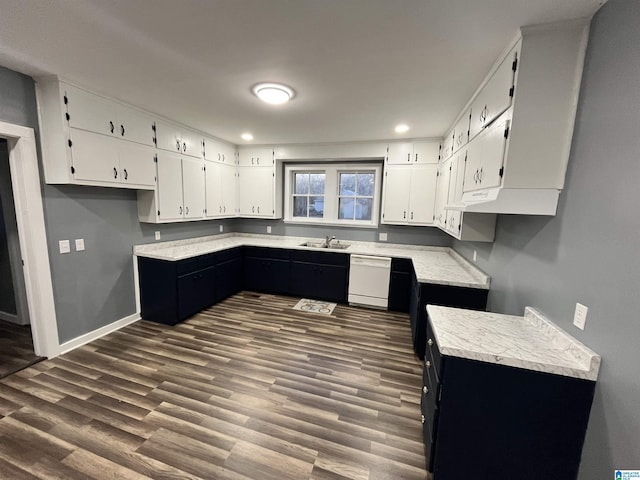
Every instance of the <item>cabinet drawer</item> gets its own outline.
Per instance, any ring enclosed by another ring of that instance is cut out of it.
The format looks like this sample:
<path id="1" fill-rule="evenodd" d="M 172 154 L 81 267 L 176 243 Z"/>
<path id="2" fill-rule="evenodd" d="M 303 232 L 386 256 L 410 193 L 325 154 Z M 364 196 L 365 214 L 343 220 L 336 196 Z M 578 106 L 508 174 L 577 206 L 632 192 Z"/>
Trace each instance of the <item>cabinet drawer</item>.
<path id="1" fill-rule="evenodd" d="M 234 248 L 217 252 L 214 255 L 216 264 L 228 261 L 237 259 L 242 257 L 242 247 L 236 247 Z"/>
<path id="2" fill-rule="evenodd" d="M 245 251 L 244 252 L 246 257 L 262 258 L 267 259 L 275 259 L 290 260 L 290 251 L 288 250 L 275 248 L 263 247 L 244 247 Z"/>
<path id="3" fill-rule="evenodd" d="M 195 257 L 179 261 L 177 264 L 177 275 L 183 275 L 198 271 L 215 265 L 215 254 L 206 254 Z"/>

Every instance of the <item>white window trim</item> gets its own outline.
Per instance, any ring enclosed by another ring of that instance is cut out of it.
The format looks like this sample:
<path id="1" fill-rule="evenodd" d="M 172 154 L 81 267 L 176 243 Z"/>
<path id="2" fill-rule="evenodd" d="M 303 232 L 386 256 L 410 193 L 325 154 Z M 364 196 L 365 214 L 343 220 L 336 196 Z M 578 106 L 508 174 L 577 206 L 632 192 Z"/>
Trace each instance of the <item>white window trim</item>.
<path id="1" fill-rule="evenodd" d="M 285 164 L 284 187 L 284 222 L 293 224 L 320 225 L 368 228 L 377 228 L 379 221 L 381 200 L 382 167 L 381 163 L 335 163 L 329 162 L 319 163 L 291 164 Z M 352 171 L 373 171 L 375 175 L 375 183 L 372 218 L 370 221 L 344 220 L 338 218 L 339 174 Z M 293 217 L 293 177 L 295 172 L 322 172 L 326 173 L 324 200 L 324 218 Z"/>

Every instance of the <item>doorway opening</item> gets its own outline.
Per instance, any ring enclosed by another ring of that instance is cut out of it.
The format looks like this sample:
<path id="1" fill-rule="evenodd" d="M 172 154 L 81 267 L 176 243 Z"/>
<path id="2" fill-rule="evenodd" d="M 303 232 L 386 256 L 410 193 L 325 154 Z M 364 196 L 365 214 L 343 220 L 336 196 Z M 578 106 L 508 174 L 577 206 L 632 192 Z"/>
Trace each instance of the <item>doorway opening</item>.
<path id="1" fill-rule="evenodd" d="M 5 139 L 0 139 L 0 379 L 27 367 L 45 358 L 35 354 L 30 322 L 18 232 L 10 170 L 8 144 Z"/>

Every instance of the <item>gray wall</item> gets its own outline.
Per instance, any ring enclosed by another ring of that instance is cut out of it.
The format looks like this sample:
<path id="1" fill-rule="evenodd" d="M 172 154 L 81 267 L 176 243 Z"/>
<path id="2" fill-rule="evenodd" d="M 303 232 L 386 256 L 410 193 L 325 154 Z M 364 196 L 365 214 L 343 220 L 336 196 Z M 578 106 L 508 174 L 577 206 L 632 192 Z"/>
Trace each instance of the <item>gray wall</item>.
<path id="1" fill-rule="evenodd" d="M 272 235 L 284 235 L 315 238 L 322 238 L 328 235 L 334 236 L 338 239 L 357 241 L 377 242 L 379 233 L 387 233 L 387 243 L 410 244 L 436 246 L 450 246 L 452 238 L 435 227 L 409 227 L 386 225 L 381 225 L 377 228 L 358 228 L 306 225 L 296 225 L 277 220 L 237 219 L 234 223 L 234 228 L 236 232 L 267 234 L 266 227 L 272 226 Z"/>
<path id="2" fill-rule="evenodd" d="M 580 480 L 598 480 L 613 478 L 613 468 L 640 469 L 640 347 L 640 254 L 640 218 L 637 205 L 638 183 L 640 179 L 640 36 L 640 3 L 636 0 L 610 0 L 595 17 L 592 23 L 576 126 L 566 183 L 556 217 L 499 216 L 495 243 L 490 245 L 455 242 L 454 248 L 471 260 L 474 248 L 478 253 L 478 265 L 493 277 L 489 300 L 492 311 L 521 315 L 526 304 L 537 307 L 554 319 L 559 325 L 601 355 L 603 359 L 584 449 Z M 571 325 L 576 301 L 589 306 L 585 332 Z"/>
<path id="3" fill-rule="evenodd" d="M 5 210 L 13 208 L 13 204 L 4 206 L 0 197 L 0 311 L 17 316 L 17 309 L 9 253 L 7 230 L 4 219 Z M 7 184 L 10 186 L 9 160 L 6 141 L 0 139 L 0 190 Z"/>
<path id="4" fill-rule="evenodd" d="M 218 233 L 220 223 L 226 226 L 225 231 L 230 230 L 230 221 L 203 222 L 167 225 L 146 225 L 138 223 L 136 192 L 116 189 L 43 185 L 43 200 L 57 320 L 60 341 L 64 342 L 135 313 L 132 249 L 134 244 L 154 242 L 154 231 L 160 230 L 163 241 Z M 0 67 L 0 120 L 37 129 L 37 116 L 34 83 L 30 77 Z M 58 254 L 58 240 L 71 239 L 72 253 L 64 255 Z M 72 241 L 77 238 L 85 238 L 85 252 L 75 252 Z"/>

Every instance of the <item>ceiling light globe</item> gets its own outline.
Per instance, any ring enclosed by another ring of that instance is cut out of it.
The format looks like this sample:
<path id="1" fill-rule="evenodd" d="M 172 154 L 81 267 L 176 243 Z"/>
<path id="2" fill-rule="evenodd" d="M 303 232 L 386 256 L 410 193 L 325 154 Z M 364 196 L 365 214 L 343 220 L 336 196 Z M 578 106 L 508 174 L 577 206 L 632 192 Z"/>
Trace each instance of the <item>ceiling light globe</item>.
<path id="1" fill-rule="evenodd" d="M 292 99 L 294 95 L 294 92 L 291 88 L 281 84 L 269 83 L 256 84 L 252 89 L 253 93 L 260 99 L 266 103 L 277 105 L 285 103 Z"/>

